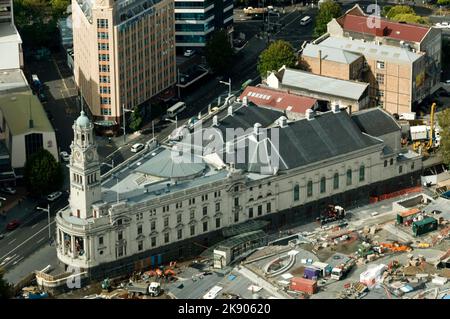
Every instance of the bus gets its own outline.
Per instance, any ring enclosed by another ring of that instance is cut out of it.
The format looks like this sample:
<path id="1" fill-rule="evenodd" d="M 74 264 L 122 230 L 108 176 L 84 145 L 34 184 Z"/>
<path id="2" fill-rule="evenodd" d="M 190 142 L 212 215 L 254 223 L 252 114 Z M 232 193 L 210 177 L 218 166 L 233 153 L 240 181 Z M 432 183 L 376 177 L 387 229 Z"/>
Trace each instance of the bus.
<path id="1" fill-rule="evenodd" d="M 307 16 L 303 17 L 300 21 L 300 25 L 304 26 L 310 23 L 312 20 L 310 16 Z"/>
<path id="2" fill-rule="evenodd" d="M 183 102 L 177 102 L 177 103 L 170 107 L 167 111 L 167 116 L 168 118 L 172 118 L 176 116 L 177 114 L 181 112 L 186 108 L 186 104 Z"/>

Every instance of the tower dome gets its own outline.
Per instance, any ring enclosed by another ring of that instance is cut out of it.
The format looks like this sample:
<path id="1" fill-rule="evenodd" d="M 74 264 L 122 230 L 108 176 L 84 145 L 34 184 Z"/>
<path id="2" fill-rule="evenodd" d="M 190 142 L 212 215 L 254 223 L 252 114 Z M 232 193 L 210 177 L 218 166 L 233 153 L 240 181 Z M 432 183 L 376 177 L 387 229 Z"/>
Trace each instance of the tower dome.
<path id="1" fill-rule="evenodd" d="M 90 125 L 90 121 L 88 117 L 85 115 L 84 111 L 81 111 L 79 116 L 76 121 L 77 126 L 82 127 L 88 127 Z"/>

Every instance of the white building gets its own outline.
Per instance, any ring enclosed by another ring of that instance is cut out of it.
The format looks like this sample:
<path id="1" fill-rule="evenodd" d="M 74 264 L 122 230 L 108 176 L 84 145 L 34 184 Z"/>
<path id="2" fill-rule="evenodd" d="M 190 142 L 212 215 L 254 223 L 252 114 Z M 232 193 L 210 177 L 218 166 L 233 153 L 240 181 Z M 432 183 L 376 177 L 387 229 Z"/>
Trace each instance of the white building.
<path id="1" fill-rule="evenodd" d="M 179 147 L 189 145 L 190 134 L 174 150 L 162 146 L 155 151 L 143 151 L 142 158 L 117 169 L 110 177 L 101 181 L 96 145 L 92 137 L 93 126 L 83 113 L 73 124 L 74 136 L 70 161 L 71 191 L 69 208 L 57 213 L 57 256 L 63 264 L 84 269 L 91 278 L 100 278 L 144 268 L 148 269 L 158 264 L 196 255 L 222 238 L 224 229 L 253 220 L 269 220 L 271 229 L 287 224 L 293 225 L 314 219 L 324 206 L 334 203 L 347 208 L 370 201 L 368 197 L 418 184 L 422 163 L 419 154 L 408 152 L 404 153 L 395 145 L 400 138 L 400 129 L 392 117 L 380 109 L 367 110 L 364 116 L 355 118 L 335 107 L 333 111 L 320 114 L 307 113 L 308 118 L 288 123 L 281 112 L 262 108 L 246 103 L 234 103 L 222 119 L 214 118 L 212 126 L 197 133 L 205 137 L 193 153 Z M 240 128 L 232 140 L 213 148 L 214 133 L 225 132 L 227 128 Z M 386 142 L 371 135 L 375 120 Z M 241 163 L 236 156 L 243 150 L 247 151 Z M 225 149 L 225 154 L 220 154 L 220 149 Z M 249 149 L 257 150 L 252 154 Z"/>
<path id="2" fill-rule="evenodd" d="M 8 69 L 21 68 L 23 67 L 23 63 L 22 40 L 14 24 L 13 7 L 12 0 L 0 0 L 0 5 L 0 70 Z"/>

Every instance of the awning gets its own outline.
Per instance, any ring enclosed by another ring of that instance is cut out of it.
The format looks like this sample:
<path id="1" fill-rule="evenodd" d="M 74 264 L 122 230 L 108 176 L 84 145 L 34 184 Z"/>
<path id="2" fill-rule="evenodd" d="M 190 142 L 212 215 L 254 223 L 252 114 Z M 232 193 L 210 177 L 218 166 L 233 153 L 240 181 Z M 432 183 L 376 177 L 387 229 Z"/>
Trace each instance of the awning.
<path id="1" fill-rule="evenodd" d="M 113 120 L 101 120 L 103 121 L 98 121 L 94 122 L 95 125 L 107 127 L 113 126 L 117 125 L 117 122 Z"/>

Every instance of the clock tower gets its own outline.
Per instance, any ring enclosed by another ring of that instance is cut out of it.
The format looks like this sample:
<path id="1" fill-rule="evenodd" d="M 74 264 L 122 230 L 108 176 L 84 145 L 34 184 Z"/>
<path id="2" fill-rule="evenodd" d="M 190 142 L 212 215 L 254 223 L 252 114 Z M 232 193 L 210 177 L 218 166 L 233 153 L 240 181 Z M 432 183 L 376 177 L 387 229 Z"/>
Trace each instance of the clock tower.
<path id="1" fill-rule="evenodd" d="M 70 147 L 71 151 L 69 169 L 70 167 L 70 198 L 69 202 L 72 215 L 84 219 L 92 217 L 93 215 L 91 204 L 101 201 L 101 184 L 100 165 L 97 152 L 97 147 L 94 140 L 93 129 L 93 125 L 82 110 L 80 115 L 73 124 L 74 138 Z"/>

